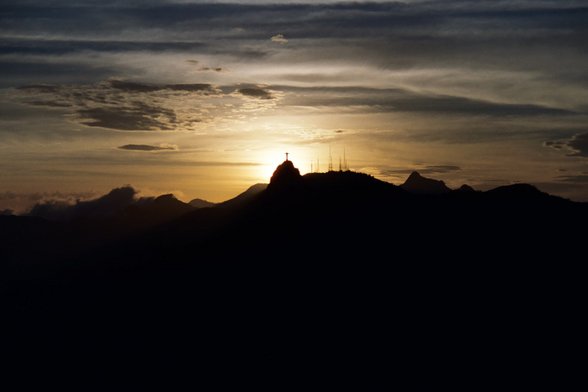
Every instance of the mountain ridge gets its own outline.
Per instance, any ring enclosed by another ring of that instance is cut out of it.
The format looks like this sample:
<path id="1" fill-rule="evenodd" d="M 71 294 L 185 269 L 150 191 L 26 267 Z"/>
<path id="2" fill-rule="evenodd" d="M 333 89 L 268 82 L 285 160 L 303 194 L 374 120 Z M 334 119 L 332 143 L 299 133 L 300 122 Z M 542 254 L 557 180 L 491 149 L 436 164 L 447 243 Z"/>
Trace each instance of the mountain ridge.
<path id="1" fill-rule="evenodd" d="M 186 369 L 191 374 L 203 362 L 227 369 L 251 364 L 265 373 L 303 364 L 323 371 L 326 362 L 334 366 L 387 366 L 392 352 L 402 364 L 429 354 L 435 368 L 443 367 L 451 354 L 468 359 L 459 372 L 474 359 L 475 366 L 494 366 L 509 347 L 522 347 L 532 361 L 544 333 L 534 332 L 545 319 L 546 307 L 557 308 L 553 315 L 558 322 L 567 314 L 577 314 L 582 296 L 573 291 L 584 284 L 571 282 L 568 276 L 585 276 L 575 268 L 584 249 L 584 232 L 576 224 L 588 218 L 588 205 L 547 195 L 528 185 L 509 185 L 492 192 L 453 191 L 441 194 L 416 194 L 366 174 L 346 171 L 308 174 L 276 188 L 259 183 L 236 197 L 211 208 L 196 209 L 168 195 L 145 201 L 147 207 L 169 207 L 170 214 L 190 207 L 190 211 L 155 224 L 135 206 L 140 219 L 122 224 L 125 218 L 55 221 L 37 217 L 0 216 L 2 294 L 9 299 L 3 309 L 4 325 L 14 325 L 3 351 L 28 363 L 41 351 L 48 352 L 41 365 L 57 361 L 54 352 L 75 360 L 77 366 L 101 368 L 106 362 L 127 370 L 131 364 L 142 372 L 167 365 Z M 121 192 L 130 201 L 130 189 Z M 522 325 L 512 334 L 511 326 Z M 446 369 L 455 371 L 454 361 Z M 519 355 L 513 368 L 519 369 Z M 96 204 L 83 204 L 85 210 Z"/>
<path id="2" fill-rule="evenodd" d="M 415 171 L 400 187 L 367 174 L 349 171 L 305 174 L 301 177 L 291 162 L 285 165 L 290 174 L 273 184 L 255 184 L 234 198 L 209 207 L 197 208 L 168 194 L 153 198 L 132 199 L 135 190 L 119 188 L 102 198 L 65 208 L 59 204 L 57 211 L 33 220 L 24 220 L 17 216 L 0 216 L 0 233 L 13 248 L 2 251 L 12 259 L 20 259 L 37 264 L 40 259 L 78 258 L 93 247 L 118 246 L 133 237 L 138 249 L 142 248 L 141 241 L 156 244 L 170 243 L 162 248 L 178 248 L 169 252 L 180 252 L 186 247 L 173 236 L 189 242 L 203 242 L 207 238 L 235 237 L 242 242 L 239 237 L 248 238 L 252 244 L 260 240 L 248 237 L 258 232 L 258 237 L 272 237 L 276 234 L 268 229 L 273 226 L 280 227 L 279 218 L 291 222 L 287 228 L 297 237 L 315 222 L 332 222 L 332 226 L 345 227 L 346 233 L 355 232 L 355 226 L 369 227 L 366 232 L 375 231 L 372 225 L 387 217 L 408 227 L 416 226 L 417 222 L 447 222 L 468 221 L 471 227 L 481 226 L 501 216 L 504 221 L 510 221 L 522 213 L 532 222 L 544 215 L 550 215 L 550 220 L 561 220 L 564 213 L 584 213 L 588 204 L 574 202 L 542 192 L 528 184 L 505 185 L 488 191 L 476 191 L 466 185 L 453 191 L 440 181 L 423 177 Z M 78 217 L 74 220 L 55 221 L 50 218 L 57 212 L 67 217 Z M 160 250 L 143 256 L 147 258 L 164 258 Z M 237 234 L 236 226 L 250 226 L 241 234 Z M 479 221 L 471 221 L 471 211 L 476 211 Z M 111 199 L 115 209 L 111 213 L 106 207 Z M 25 245 L 30 240 L 40 245 L 32 248 Z M 432 235 L 429 228 L 422 227 L 423 235 Z M 361 232 L 357 236 L 363 238 L 365 233 Z M 456 226 L 457 233 L 463 228 Z"/>

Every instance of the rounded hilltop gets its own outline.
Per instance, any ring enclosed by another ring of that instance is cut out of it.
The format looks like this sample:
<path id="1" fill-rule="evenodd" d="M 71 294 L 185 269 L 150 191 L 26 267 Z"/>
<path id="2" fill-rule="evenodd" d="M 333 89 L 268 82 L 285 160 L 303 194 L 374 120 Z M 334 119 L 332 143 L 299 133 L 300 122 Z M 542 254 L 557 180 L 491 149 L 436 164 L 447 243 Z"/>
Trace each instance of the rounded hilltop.
<path id="1" fill-rule="evenodd" d="M 294 185 L 300 183 L 302 177 L 299 170 L 294 166 L 293 162 L 288 159 L 286 159 L 282 164 L 278 165 L 271 178 L 270 182 L 269 187 L 273 188 Z"/>

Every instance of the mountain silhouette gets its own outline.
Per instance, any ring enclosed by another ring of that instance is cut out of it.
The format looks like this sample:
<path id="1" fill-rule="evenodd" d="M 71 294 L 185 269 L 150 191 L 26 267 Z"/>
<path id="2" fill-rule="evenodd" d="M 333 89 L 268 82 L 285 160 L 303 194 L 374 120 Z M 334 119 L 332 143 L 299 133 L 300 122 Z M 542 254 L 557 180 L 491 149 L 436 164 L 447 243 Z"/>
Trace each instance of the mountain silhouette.
<path id="1" fill-rule="evenodd" d="M 201 199 L 198 198 L 191 200 L 188 204 L 195 208 L 207 208 L 212 207 L 216 205 L 216 203 L 211 202 Z"/>
<path id="2" fill-rule="evenodd" d="M 82 372 L 89 367 L 114 366 L 141 372 L 184 369 L 189 372 L 203 364 L 213 364 L 224 371 L 253 368 L 278 374 L 301 364 L 323 372 L 326 365 L 355 372 L 383 367 L 392 359 L 401 372 L 429 372 L 436 379 L 455 371 L 473 374 L 498 363 L 521 371 L 521 362 L 535 369 L 554 353 L 548 345 L 536 346 L 548 336 L 570 337 L 569 327 L 559 331 L 545 320 L 567 321 L 580 307 L 578 260 L 585 248 L 584 233 L 575 227 L 588 217 L 588 206 L 543 193 L 530 185 L 514 184 L 481 193 L 466 188 L 448 193 L 444 184 L 413 173 L 402 187 L 351 171 L 301 174 L 290 160 L 278 166 L 269 184 L 256 184 L 235 198 L 208 208 L 195 208 L 169 195 L 144 200 L 133 198 L 129 189 L 120 192 L 113 205 L 126 205 L 116 215 L 104 214 L 104 201 L 84 205 L 83 210 L 97 205 L 101 213 L 71 220 L 54 220 L 38 216 L 0 216 L 2 295 L 9 300 L 2 313 L 10 340 L 2 349 L 10 358 Z M 74 360 L 56 361 L 54 352 Z M 513 358 L 508 354 L 514 346 L 519 354 Z"/>
<path id="3" fill-rule="evenodd" d="M 484 192 L 478 192 L 466 185 L 452 192 L 442 181 L 426 178 L 414 171 L 400 187 L 365 174 L 349 171 L 342 172 L 312 173 L 302 176 L 289 159 L 277 167 L 269 184 L 256 184 L 234 198 L 218 204 L 198 200 L 186 204 L 170 194 L 157 197 L 135 199 L 133 188 L 118 188 L 100 198 L 71 205 L 51 204 L 35 206 L 30 214 L 41 219 L 27 219 L 21 216 L 0 216 L 0 233 L 7 240 L 3 252 L 12 256 L 6 260 L 18 259 L 23 263 L 38 264 L 39 260 L 56 261 L 86 252 L 91 247 L 119 246 L 125 249 L 130 247 L 125 242 L 132 236 L 139 244 L 142 240 L 150 246 L 157 243 L 162 248 L 143 254 L 143 243 L 135 253 L 146 259 L 164 258 L 164 248 L 175 254 L 185 252 L 185 244 L 176 239 L 186 239 L 189 232 L 196 231 L 205 248 L 211 245 L 203 239 L 213 237 L 232 236 L 230 241 L 256 243 L 265 236 L 271 239 L 277 234 L 291 231 L 294 237 L 308 231 L 314 226 L 327 225 L 350 235 L 355 235 L 358 243 L 383 235 L 376 227 L 380 223 L 397 231 L 401 226 L 425 236 L 430 236 L 438 224 L 461 221 L 475 227 L 489 224 L 500 215 L 505 223 L 524 212 L 530 222 L 540 219 L 561 219 L 558 212 L 578 211 L 583 214 L 587 205 L 551 196 L 528 184 L 508 185 Z M 159 237 L 153 243 L 142 236 L 154 233 Z M 339 241 L 329 230 L 324 234 L 330 241 Z M 237 226 L 246 222 L 240 233 L 235 232 Z M 471 211 L 475 211 L 476 221 L 471 220 Z M 459 226 L 454 233 L 457 237 L 462 230 Z M 432 226 L 423 226 L 423 222 L 434 222 Z M 30 247 L 25 244 L 32 242 L 39 246 Z M 417 198 L 421 195 L 429 195 L 427 199 Z M 269 244 L 258 244 L 265 249 Z M 382 223 L 387 216 L 390 222 Z M 544 210 L 535 210 L 540 205 Z"/>
<path id="4" fill-rule="evenodd" d="M 172 194 L 165 194 L 152 199 L 143 200 L 131 205 L 124 210 L 122 215 L 120 216 L 121 220 L 132 221 L 132 222 L 139 221 L 143 224 L 147 224 L 152 225 L 161 223 L 181 216 L 195 209 L 191 203 L 185 203 L 179 200 Z"/>
<path id="5" fill-rule="evenodd" d="M 412 193 L 419 194 L 443 194 L 448 193 L 452 190 L 447 187 L 443 181 L 431 179 L 421 176 L 417 171 L 413 171 L 407 179 L 401 186 L 404 189 Z"/>
<path id="6" fill-rule="evenodd" d="M 467 193 L 476 192 L 476 190 L 472 187 L 466 184 L 463 184 L 458 188 L 454 190 L 454 192 L 458 192 Z"/>
<path id="7" fill-rule="evenodd" d="M 533 201 L 539 199 L 544 199 L 553 197 L 531 185 L 527 184 L 514 184 L 512 185 L 500 186 L 500 187 L 487 191 L 487 195 L 497 198 L 503 199 L 507 201 L 511 200 L 521 201 L 519 200 Z"/>
<path id="8" fill-rule="evenodd" d="M 242 193 L 235 197 L 224 202 L 218 205 L 226 208 L 227 206 L 234 207 L 239 207 L 245 205 L 256 198 L 260 194 L 265 191 L 269 184 L 259 183 L 250 187 Z"/>

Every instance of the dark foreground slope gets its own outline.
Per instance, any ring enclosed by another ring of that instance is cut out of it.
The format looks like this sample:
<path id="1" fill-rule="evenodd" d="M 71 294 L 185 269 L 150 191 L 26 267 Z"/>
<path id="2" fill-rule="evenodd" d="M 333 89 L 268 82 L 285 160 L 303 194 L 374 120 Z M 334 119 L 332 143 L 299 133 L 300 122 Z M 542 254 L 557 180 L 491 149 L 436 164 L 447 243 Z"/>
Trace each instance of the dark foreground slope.
<path id="1" fill-rule="evenodd" d="M 54 266 L 36 274 L 14 274 L 14 280 L 5 280 L 3 296 L 9 303 L 5 318 L 11 330 L 6 345 L 13 365 L 51 371 L 53 375 L 71 373 L 131 376 L 146 382 L 162 374 L 167 382 L 181 379 L 196 384 L 204 372 L 219 371 L 218 382 L 267 383 L 277 375 L 274 389 L 299 383 L 309 376 L 320 376 L 322 385 L 344 384 L 370 388 L 408 383 L 416 387 L 462 384 L 476 386 L 554 382 L 561 386 L 578 369 L 574 361 L 566 361 L 562 348 L 577 344 L 581 284 L 577 283 L 583 235 L 573 228 L 573 222 L 587 219 L 587 206 L 556 198 L 524 185 L 505 187 L 489 192 L 449 192 L 437 195 L 415 194 L 363 174 L 348 172 L 296 176 L 288 163 L 267 188 L 240 201 L 194 211 L 149 230 L 102 245 L 73 258 L 52 261 Z"/>

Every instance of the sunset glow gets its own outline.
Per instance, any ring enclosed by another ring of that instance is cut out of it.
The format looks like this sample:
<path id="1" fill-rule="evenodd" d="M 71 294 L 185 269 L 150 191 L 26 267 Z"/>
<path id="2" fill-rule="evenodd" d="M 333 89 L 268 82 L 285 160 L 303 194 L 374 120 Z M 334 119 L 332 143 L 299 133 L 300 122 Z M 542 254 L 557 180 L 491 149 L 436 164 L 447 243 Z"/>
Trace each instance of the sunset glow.
<path id="1" fill-rule="evenodd" d="M 128 183 L 146 195 L 172 192 L 184 200 L 196 197 L 217 201 L 229 199 L 256 182 L 267 182 L 287 150 L 303 173 L 316 169 L 315 160 L 327 171 L 330 147 L 335 169 L 345 148 L 353 168 L 397 184 L 416 168 L 458 187 L 463 182 L 484 190 L 503 183 L 529 182 L 544 190 L 576 200 L 588 200 L 586 157 L 588 153 L 586 130 L 588 90 L 586 85 L 585 24 L 586 9 L 577 1 L 501 2 L 422 1 L 341 3 L 336 1 L 298 2 L 241 1 L 223 2 L 155 0 L 143 3 L 128 1 L 72 2 L 3 2 L 0 35 L 0 209 L 23 211 L 36 202 L 50 198 L 74 199 L 102 193 Z"/>

